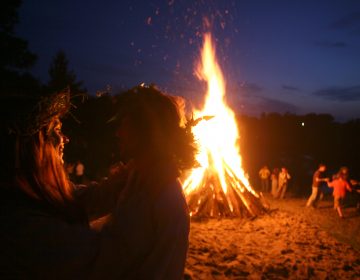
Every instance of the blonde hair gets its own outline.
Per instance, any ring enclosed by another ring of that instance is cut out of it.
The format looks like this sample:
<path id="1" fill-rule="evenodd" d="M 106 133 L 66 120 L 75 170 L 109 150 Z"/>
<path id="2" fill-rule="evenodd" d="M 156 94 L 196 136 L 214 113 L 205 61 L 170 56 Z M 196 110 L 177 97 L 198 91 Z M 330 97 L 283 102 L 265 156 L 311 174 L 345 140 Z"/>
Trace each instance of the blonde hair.
<path id="1" fill-rule="evenodd" d="M 17 186 L 29 196 L 37 200 L 46 202 L 58 208 L 64 209 L 67 205 L 73 201 L 72 190 L 72 186 L 68 179 L 58 152 L 51 141 L 50 136 L 50 131 L 51 127 L 58 117 L 54 117 L 48 125 L 32 136 L 25 136 L 27 137 L 18 136 L 17 141 L 16 153 L 15 182 Z"/>

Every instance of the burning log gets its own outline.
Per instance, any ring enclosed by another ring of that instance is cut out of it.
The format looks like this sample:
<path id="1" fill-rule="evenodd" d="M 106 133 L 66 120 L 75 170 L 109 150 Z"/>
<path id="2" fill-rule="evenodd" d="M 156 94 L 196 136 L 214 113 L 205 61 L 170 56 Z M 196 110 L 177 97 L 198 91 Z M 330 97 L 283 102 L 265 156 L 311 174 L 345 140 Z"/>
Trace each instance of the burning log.
<path id="1" fill-rule="evenodd" d="M 237 178 L 227 174 L 227 178 L 228 188 L 226 194 L 223 189 L 222 189 L 218 174 L 210 169 L 205 171 L 202 181 L 194 191 L 187 195 L 187 200 L 190 211 L 192 217 L 234 217 L 253 218 L 268 211 L 269 207 L 265 200 L 260 195 L 254 194 L 247 190 L 241 181 Z"/>
<path id="2" fill-rule="evenodd" d="M 253 190 L 241 166 L 241 159 L 238 146 L 239 134 L 234 114 L 225 101 L 225 87 L 221 70 L 215 59 L 215 51 L 213 47 L 210 34 L 205 34 L 201 62 L 197 70 L 197 74 L 200 79 L 207 81 L 208 91 L 203 109 L 195 112 L 188 125 L 194 134 L 199 146 L 198 160 L 200 167 L 194 169 L 183 184 L 191 216 L 202 217 L 255 217 L 265 212 L 268 208 L 262 197 Z"/>

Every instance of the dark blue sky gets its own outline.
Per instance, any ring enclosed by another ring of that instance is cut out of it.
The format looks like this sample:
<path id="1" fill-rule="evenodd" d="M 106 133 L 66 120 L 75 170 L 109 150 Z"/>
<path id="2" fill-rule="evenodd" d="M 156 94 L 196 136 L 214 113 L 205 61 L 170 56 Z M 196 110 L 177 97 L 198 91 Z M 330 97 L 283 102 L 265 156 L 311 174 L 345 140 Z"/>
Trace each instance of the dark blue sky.
<path id="1" fill-rule="evenodd" d="M 65 51 L 70 61 L 70 67 L 85 84 L 90 93 L 105 89 L 108 84 L 115 91 L 134 86 L 142 82 L 157 84 L 169 93 L 182 95 L 196 104 L 203 98 L 203 86 L 193 75 L 194 66 L 198 58 L 204 30 L 202 22 L 205 15 L 212 23 L 212 33 L 216 39 L 217 54 L 227 82 L 227 97 L 235 111 L 258 116 L 262 112 L 329 113 L 341 121 L 360 117 L 360 1 L 339 0 L 335 1 L 307 0 L 278 1 L 272 0 L 192 1 L 188 0 L 144 1 L 111 0 L 105 1 L 33 0 L 24 2 L 20 11 L 20 23 L 17 29 L 18 34 L 29 41 L 29 48 L 40 57 L 32 72 L 45 82 L 49 65 L 56 52 L 61 49 Z"/>

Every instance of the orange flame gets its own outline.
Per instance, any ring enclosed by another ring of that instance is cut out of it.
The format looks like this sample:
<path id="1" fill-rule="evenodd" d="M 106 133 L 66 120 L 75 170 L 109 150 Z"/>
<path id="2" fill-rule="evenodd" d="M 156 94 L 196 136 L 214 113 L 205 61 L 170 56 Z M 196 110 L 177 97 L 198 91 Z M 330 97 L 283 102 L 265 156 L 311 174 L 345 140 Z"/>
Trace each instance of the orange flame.
<path id="1" fill-rule="evenodd" d="M 244 193 L 244 187 L 254 195 L 258 197 L 256 193 L 251 187 L 242 166 L 242 161 L 239 152 L 239 133 L 234 113 L 225 102 L 225 82 L 220 67 L 217 62 L 215 55 L 215 49 L 212 42 L 211 34 L 207 33 L 204 37 L 201 60 L 196 70 L 198 78 L 207 82 L 207 94 L 203 109 L 194 111 L 194 118 L 200 120 L 197 125 L 192 128 L 195 138 L 199 145 L 199 153 L 197 157 L 200 167 L 193 169 L 191 173 L 183 184 L 185 193 L 188 197 L 193 191 L 195 191 L 204 178 L 206 170 L 210 170 L 218 175 L 223 192 L 228 195 L 229 182 L 226 178 L 225 173 L 232 178 L 231 186 L 237 192 Z M 229 198 L 228 201 L 231 209 L 231 203 Z"/>

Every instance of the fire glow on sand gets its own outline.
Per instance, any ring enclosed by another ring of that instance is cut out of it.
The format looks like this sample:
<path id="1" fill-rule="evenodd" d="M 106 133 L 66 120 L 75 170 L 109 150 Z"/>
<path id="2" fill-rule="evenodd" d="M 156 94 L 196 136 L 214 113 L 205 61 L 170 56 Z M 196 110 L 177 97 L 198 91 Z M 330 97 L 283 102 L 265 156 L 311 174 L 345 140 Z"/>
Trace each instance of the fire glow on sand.
<path id="1" fill-rule="evenodd" d="M 207 95 L 203 108 L 193 112 L 196 125 L 191 128 L 199 147 L 197 158 L 200 166 L 194 169 L 186 179 L 183 184 L 191 216 L 203 217 L 242 216 L 253 217 L 266 211 L 267 207 L 261 196 L 253 190 L 242 167 L 241 158 L 239 151 L 239 133 L 234 113 L 225 102 L 225 82 L 220 67 L 216 61 L 215 50 L 210 33 L 205 33 L 201 59 L 196 70 L 197 77 L 207 83 Z"/>

